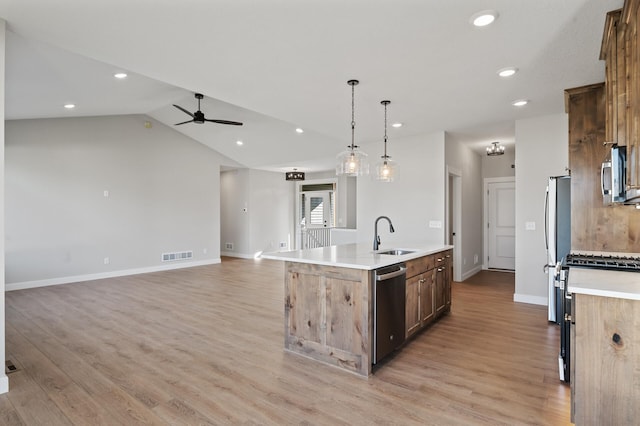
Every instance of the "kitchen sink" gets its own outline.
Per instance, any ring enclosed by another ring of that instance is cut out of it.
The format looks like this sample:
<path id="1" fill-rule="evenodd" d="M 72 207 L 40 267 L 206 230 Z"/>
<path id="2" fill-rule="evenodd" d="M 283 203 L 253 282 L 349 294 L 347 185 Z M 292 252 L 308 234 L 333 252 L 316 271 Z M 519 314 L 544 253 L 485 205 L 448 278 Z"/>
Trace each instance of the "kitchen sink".
<path id="1" fill-rule="evenodd" d="M 388 250 L 375 252 L 378 254 L 387 255 L 397 255 L 395 256 L 410 254 L 415 252 L 411 250 L 395 249 L 392 249 Z"/>

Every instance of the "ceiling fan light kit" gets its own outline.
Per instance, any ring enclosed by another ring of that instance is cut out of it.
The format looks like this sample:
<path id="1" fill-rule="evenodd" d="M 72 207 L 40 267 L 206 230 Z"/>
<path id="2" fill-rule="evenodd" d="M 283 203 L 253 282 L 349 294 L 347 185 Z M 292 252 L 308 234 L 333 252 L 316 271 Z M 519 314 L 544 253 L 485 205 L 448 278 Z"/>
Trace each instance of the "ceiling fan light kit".
<path id="1" fill-rule="evenodd" d="M 338 163 L 336 167 L 336 175 L 357 176 L 368 175 L 369 171 L 369 165 L 367 159 L 367 154 L 357 148 L 360 148 L 355 143 L 355 128 L 354 87 L 359 84 L 359 80 L 349 80 L 347 83 L 351 86 L 352 92 L 352 98 L 351 141 L 351 145 L 344 151 L 337 155 Z"/>
<path id="2" fill-rule="evenodd" d="M 192 113 L 187 110 L 186 109 L 175 104 L 173 106 L 182 111 L 193 118 L 193 119 L 178 123 L 175 124 L 175 126 L 193 122 L 197 124 L 202 124 L 206 122 L 210 122 L 220 124 L 242 126 L 244 123 L 234 121 L 214 119 L 206 119 L 204 113 L 201 112 L 200 104 L 200 100 L 205 97 L 199 93 L 195 93 L 195 97 L 198 101 L 198 109 L 196 112 Z"/>

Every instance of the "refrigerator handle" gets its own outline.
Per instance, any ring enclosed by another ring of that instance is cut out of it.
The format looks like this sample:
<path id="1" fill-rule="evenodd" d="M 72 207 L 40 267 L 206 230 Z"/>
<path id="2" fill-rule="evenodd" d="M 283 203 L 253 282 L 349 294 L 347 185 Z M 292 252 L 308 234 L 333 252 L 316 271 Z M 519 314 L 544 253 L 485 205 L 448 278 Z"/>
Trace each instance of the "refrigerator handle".
<path id="1" fill-rule="evenodd" d="M 548 217 L 549 213 L 548 209 L 549 199 L 549 187 L 547 187 L 545 199 L 545 246 L 547 250 L 549 249 L 548 232 Z"/>

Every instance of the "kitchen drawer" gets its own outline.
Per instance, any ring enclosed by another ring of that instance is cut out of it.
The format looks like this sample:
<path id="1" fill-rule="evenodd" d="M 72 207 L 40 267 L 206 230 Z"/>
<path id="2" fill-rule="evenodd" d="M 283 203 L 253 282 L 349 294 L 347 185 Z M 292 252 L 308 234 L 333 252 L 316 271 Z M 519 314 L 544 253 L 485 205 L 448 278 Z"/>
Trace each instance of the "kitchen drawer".
<path id="1" fill-rule="evenodd" d="M 406 275 L 408 279 L 409 278 L 434 268 L 436 256 L 440 255 L 438 254 L 434 255 L 430 255 L 426 256 L 416 259 L 410 260 L 406 262 L 407 271 Z M 438 257 L 443 257 L 442 255 Z"/>

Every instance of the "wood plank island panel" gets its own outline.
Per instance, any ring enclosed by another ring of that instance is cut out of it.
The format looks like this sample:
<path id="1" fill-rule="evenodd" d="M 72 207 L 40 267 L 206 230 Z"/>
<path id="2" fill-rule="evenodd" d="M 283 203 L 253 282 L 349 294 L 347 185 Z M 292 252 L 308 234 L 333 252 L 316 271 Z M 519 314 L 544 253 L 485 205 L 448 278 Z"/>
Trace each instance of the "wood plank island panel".
<path id="1" fill-rule="evenodd" d="M 373 326 L 371 303 L 372 298 L 371 271 L 293 262 L 285 262 L 285 349 L 365 376 L 371 373 L 370 349 Z"/>

